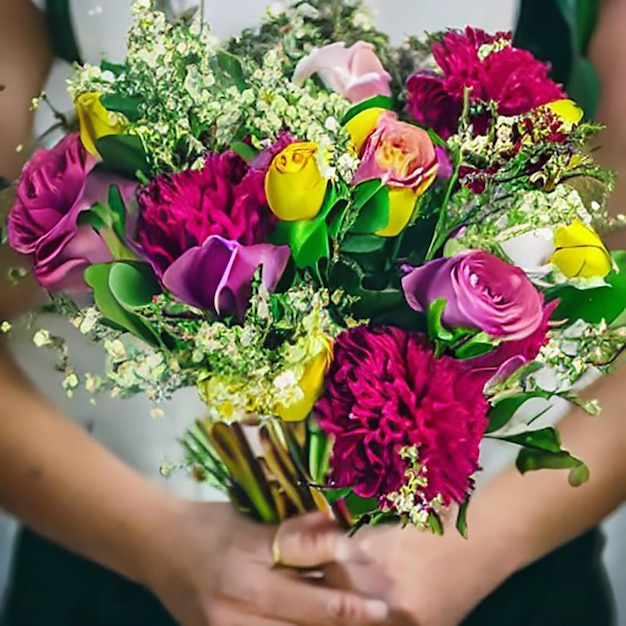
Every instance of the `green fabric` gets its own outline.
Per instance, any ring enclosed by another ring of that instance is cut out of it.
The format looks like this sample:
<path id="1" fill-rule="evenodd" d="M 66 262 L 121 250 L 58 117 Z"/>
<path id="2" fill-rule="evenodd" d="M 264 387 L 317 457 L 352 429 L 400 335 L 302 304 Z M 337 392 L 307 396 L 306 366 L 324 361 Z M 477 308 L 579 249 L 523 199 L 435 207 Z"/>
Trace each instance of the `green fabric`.
<path id="1" fill-rule="evenodd" d="M 515 45 L 530 51 L 538 58 L 551 64 L 551 77 L 556 81 L 563 84 L 569 96 L 581 105 L 589 119 L 593 119 L 596 113 L 600 92 L 599 81 L 595 70 L 588 57 L 589 45 L 599 17 L 600 0 L 521 0 L 514 39 Z"/>
<path id="2" fill-rule="evenodd" d="M 49 34 L 51 39 L 55 55 L 69 63 L 82 62 L 78 47 L 71 15 L 70 0 L 46 0 L 46 16 Z"/>
<path id="3" fill-rule="evenodd" d="M 175 622 L 152 594 L 145 589 L 69 552 L 26 530 L 18 538 L 14 569 L 1 626 L 176 626 Z"/>

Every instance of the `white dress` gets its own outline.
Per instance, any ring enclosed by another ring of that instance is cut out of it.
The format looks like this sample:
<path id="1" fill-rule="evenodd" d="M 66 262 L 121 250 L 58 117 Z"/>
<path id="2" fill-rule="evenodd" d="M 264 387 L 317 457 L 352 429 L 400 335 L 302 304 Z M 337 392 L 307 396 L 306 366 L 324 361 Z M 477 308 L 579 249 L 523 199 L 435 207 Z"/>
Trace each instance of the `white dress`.
<path id="1" fill-rule="evenodd" d="M 176 471 L 167 479 L 160 474 L 162 464 L 176 464 L 181 453 L 177 440 L 192 419 L 202 415 L 202 406 L 193 390 L 183 391 L 164 407 L 165 417 L 157 419 L 150 416 L 151 406 L 142 396 L 123 401 L 102 398 L 95 406 L 82 394 L 68 400 L 61 388 L 59 375 L 53 371 L 54 356 L 34 347 L 26 333 L 15 344 L 14 353 L 24 369 L 58 405 L 118 456 L 140 472 L 182 496 L 205 499 L 215 499 L 221 496 L 210 489 L 195 483 L 181 471 Z M 470 23 L 491 31 L 512 28 L 517 0 L 483 0 L 476 2 L 460 0 L 369 0 L 375 10 L 379 26 L 399 42 L 406 30 L 417 33 Z M 80 49 L 88 62 L 97 62 L 103 54 L 113 61 L 123 58 L 125 32 L 130 22 L 130 0 L 72 0 Z M 216 37 L 226 37 L 256 23 L 266 7 L 267 0 L 241 0 L 231 4 L 207 0 L 204 7 Z M 98 372 L 102 367 L 102 353 L 99 347 L 86 345 L 82 337 L 63 320 L 46 320 L 46 327 L 68 338 L 72 356 L 79 371 Z M 620 515 L 608 528 L 610 539 L 606 558 L 617 590 L 625 583 L 626 546 L 621 536 L 626 537 L 626 520 Z M 47 89 L 51 101 L 60 109 L 69 108 L 69 103 L 64 92 L 64 81 L 70 69 L 60 62 L 55 65 Z M 491 475 L 511 460 L 513 452 L 509 449 L 491 445 L 485 447 L 483 456 L 484 476 Z M 0 516 L 0 596 L 6 576 L 10 542 L 14 525 L 8 518 Z M 50 120 L 43 110 L 38 117 L 38 130 L 44 130 Z M 174 0 L 180 9 L 195 3 L 188 0 Z M 626 626 L 626 601 L 620 623 Z"/>

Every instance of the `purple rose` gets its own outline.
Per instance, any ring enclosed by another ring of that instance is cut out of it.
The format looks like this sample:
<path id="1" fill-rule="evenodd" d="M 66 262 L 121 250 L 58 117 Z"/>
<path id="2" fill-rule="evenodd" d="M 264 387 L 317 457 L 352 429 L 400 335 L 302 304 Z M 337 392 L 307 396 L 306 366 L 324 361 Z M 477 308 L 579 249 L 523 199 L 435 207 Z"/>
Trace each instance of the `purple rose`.
<path id="1" fill-rule="evenodd" d="M 492 254 L 479 250 L 469 252 L 452 257 L 435 260 L 413 269 L 403 278 L 402 285 L 408 304 L 417 311 L 426 311 L 435 300 L 445 298 L 446 304 L 441 321 L 448 327 L 463 327 L 477 329 L 495 337 L 510 341 L 524 339 L 540 327 L 544 315 L 543 298 L 520 268 L 506 263 Z"/>
<path id="2" fill-rule="evenodd" d="M 17 187 L 15 202 L 9 215 L 7 227 L 10 247 L 21 253 L 34 256 L 34 273 L 39 283 L 49 291 L 83 292 L 89 290 L 83 279 L 83 271 L 91 264 L 111 260 L 111 256 L 105 243 L 91 227 L 78 225 L 78 215 L 97 202 L 106 200 L 111 179 L 90 174 L 97 161 L 84 150 L 78 134 L 69 134 L 53 148 L 36 152 L 24 168 Z"/>
<path id="3" fill-rule="evenodd" d="M 263 284 L 270 292 L 274 290 L 287 265 L 290 255 L 289 246 L 276 246 L 269 244 L 242 245 L 235 241 L 228 240 L 213 234 L 202 245 L 191 248 L 170 265 L 163 275 L 163 284 L 171 293 L 185 303 L 221 316 L 232 314 L 239 319 L 243 319 L 252 291 L 252 281 L 257 267 L 262 267 L 261 275 Z"/>

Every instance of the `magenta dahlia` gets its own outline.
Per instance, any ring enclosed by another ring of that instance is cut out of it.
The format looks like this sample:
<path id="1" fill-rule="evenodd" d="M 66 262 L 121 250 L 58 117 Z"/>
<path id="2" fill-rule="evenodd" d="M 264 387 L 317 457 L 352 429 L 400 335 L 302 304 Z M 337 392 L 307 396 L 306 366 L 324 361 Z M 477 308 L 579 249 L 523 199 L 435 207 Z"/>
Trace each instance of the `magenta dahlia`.
<path id="1" fill-rule="evenodd" d="M 366 498 L 376 497 L 384 504 L 388 503 L 387 496 L 399 490 L 406 482 L 407 463 L 400 453 L 413 446 L 417 451 L 419 463 L 427 480 L 416 496 L 416 502 L 430 502 L 439 498 L 442 505 L 463 502 L 473 486 L 472 476 L 479 467 L 479 446 L 487 424 L 488 403 L 483 394 L 483 382 L 467 378 L 468 368 L 464 363 L 447 356 L 437 357 L 423 335 L 389 327 L 374 328 L 359 326 L 339 334 L 334 347 L 334 358 L 326 379 L 324 395 L 315 406 L 315 414 L 323 431 L 334 438 L 330 479 L 338 488 L 351 487 L 357 495 Z"/>
<path id="2" fill-rule="evenodd" d="M 433 56 L 442 73 L 424 73 L 411 76 L 407 83 L 407 110 L 419 124 L 433 129 L 445 139 L 456 132 L 463 105 L 464 90 L 470 88 L 470 103 L 474 105 L 495 105 L 498 113 L 505 116 L 512 116 L 524 114 L 544 104 L 567 97 L 563 89 L 549 78 L 547 65 L 539 61 L 530 52 L 512 47 L 509 34 L 499 33 L 491 37 L 483 31 L 467 27 L 465 31 L 450 31 L 432 47 Z M 473 120 L 477 132 L 483 132 L 486 128 L 484 113 L 478 113 Z"/>
<path id="3" fill-rule="evenodd" d="M 267 204 L 264 189 L 264 171 L 250 168 L 235 152 L 209 155 L 203 168 L 199 170 L 187 170 L 176 174 L 160 176 L 138 192 L 139 216 L 137 226 L 138 244 L 159 275 L 163 274 L 171 264 L 192 248 L 203 245 L 210 236 L 215 236 L 247 246 L 267 241 L 267 237 L 276 221 Z"/>

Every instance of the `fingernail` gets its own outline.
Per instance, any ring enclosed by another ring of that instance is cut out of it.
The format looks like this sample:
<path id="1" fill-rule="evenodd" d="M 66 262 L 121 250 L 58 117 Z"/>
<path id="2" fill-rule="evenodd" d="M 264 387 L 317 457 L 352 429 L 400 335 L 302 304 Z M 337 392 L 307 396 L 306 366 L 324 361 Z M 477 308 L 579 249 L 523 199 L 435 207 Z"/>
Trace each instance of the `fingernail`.
<path id="1" fill-rule="evenodd" d="M 382 622 L 388 617 L 389 613 L 389 608 L 386 603 L 378 600 L 368 600 L 366 603 L 366 610 L 370 619 L 375 622 Z"/>

